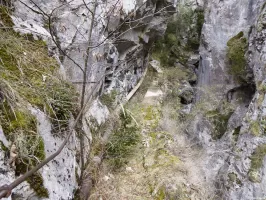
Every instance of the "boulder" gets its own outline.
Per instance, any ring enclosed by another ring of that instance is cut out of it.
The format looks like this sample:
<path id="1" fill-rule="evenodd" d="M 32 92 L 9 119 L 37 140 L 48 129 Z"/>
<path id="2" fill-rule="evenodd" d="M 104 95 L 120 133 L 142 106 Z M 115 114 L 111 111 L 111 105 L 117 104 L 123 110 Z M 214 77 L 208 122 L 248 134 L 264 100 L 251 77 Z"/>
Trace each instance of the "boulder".
<path id="1" fill-rule="evenodd" d="M 156 60 L 152 60 L 150 63 L 151 66 L 159 73 L 163 73 L 162 69 L 160 68 L 161 66 L 160 65 L 160 61 Z"/>
<path id="2" fill-rule="evenodd" d="M 187 81 L 183 81 L 178 93 L 179 98 L 180 97 L 182 105 L 183 104 L 188 104 L 192 103 L 192 102 L 194 98 L 194 90 L 191 86 Z"/>

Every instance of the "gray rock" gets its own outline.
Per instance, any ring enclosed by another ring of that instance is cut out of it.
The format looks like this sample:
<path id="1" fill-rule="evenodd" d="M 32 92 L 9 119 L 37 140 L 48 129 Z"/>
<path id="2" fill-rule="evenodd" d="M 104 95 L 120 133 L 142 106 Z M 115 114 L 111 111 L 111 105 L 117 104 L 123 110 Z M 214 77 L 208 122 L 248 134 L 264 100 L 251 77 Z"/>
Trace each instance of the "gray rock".
<path id="1" fill-rule="evenodd" d="M 181 101 L 181 103 L 185 104 L 189 104 L 192 103 L 192 102 L 194 98 L 194 90 L 190 85 L 188 82 L 184 81 L 183 80 L 182 84 L 179 89 L 178 96 L 180 97 Z"/>
<path id="2" fill-rule="evenodd" d="M 98 126 L 102 124 L 108 119 L 109 115 L 110 114 L 108 109 L 107 106 L 103 105 L 97 98 L 92 104 L 90 108 L 86 113 L 85 116 L 88 121 L 90 125 L 90 122 L 89 122 L 91 119 L 95 119 L 97 123 Z"/>
<path id="3" fill-rule="evenodd" d="M 264 198 L 266 193 L 265 182 L 265 162 L 263 159 L 263 166 L 255 173 L 250 175 L 250 168 L 251 162 L 249 158 L 257 147 L 266 142 L 261 126 L 263 125 L 264 95 L 261 91 L 253 92 L 249 93 L 248 88 L 242 89 L 247 95 L 241 96 L 241 91 L 236 92 L 233 97 L 231 103 L 237 108 L 229 120 L 227 126 L 227 131 L 219 141 L 212 141 L 209 136 L 212 130 L 209 125 L 209 121 L 198 116 L 192 124 L 194 128 L 190 133 L 195 134 L 208 153 L 206 159 L 207 180 L 216 183 L 217 188 L 223 199 L 233 200 L 244 199 L 243 200 Z M 203 27 L 200 51 L 201 56 L 198 73 L 198 86 L 201 91 L 207 88 L 212 88 L 211 93 L 216 97 L 216 101 L 221 101 L 225 100 L 225 94 L 239 87 L 239 83 L 236 82 L 228 72 L 228 65 L 226 61 L 227 41 L 242 30 L 249 42 L 249 49 L 247 54 L 248 68 L 253 70 L 255 82 L 259 85 L 265 78 L 265 50 L 265 41 L 265 34 L 264 30 L 260 24 L 264 11 L 261 9 L 264 2 L 260 0 L 250 1 L 234 1 L 208 1 L 205 10 L 205 23 Z M 205 100 L 206 95 L 211 91 L 203 92 L 197 91 L 196 101 Z M 260 182 L 254 183 L 248 178 L 251 175 Z M 215 102 L 209 101 L 209 106 L 215 106 Z M 253 24 L 254 28 L 249 29 Z M 238 99 L 245 98 L 242 100 Z"/>
<path id="4" fill-rule="evenodd" d="M 152 60 L 151 62 L 150 60 L 150 65 L 159 73 L 163 73 L 162 69 L 160 67 L 160 61 L 156 60 Z"/>
<path id="5" fill-rule="evenodd" d="M 200 58 L 200 55 L 198 54 L 193 54 L 195 55 L 191 55 L 188 60 L 187 63 L 189 65 L 194 65 L 199 62 Z"/>

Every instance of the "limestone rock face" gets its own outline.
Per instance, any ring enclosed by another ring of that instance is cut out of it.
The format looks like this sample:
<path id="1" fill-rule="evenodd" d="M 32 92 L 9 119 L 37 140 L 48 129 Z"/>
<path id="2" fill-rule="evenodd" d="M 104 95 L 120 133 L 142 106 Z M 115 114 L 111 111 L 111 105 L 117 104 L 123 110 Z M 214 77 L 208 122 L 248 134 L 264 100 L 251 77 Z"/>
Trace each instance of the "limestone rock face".
<path id="1" fill-rule="evenodd" d="M 208 1 L 205 11 L 205 21 L 202 32 L 202 37 L 200 49 L 200 58 L 198 74 L 198 88 L 196 100 L 199 102 L 203 100 L 208 101 L 210 108 L 216 109 L 217 107 L 221 108 L 221 104 L 217 105 L 218 101 L 229 102 L 234 107 L 233 112 L 225 126 L 226 130 L 220 139 L 215 140 L 210 136 L 213 131 L 209 121 L 204 120 L 198 115 L 194 123 L 190 131 L 195 134 L 208 153 L 206 157 L 206 178 L 215 183 L 218 196 L 224 199 L 231 199 L 235 200 L 240 199 L 254 199 L 265 198 L 266 193 L 265 184 L 265 144 L 266 140 L 264 131 L 265 103 L 265 93 L 264 89 L 266 56 L 265 51 L 265 13 L 265 2 L 260 0 L 250 1 L 214 1 Z M 248 76 L 253 77 L 254 86 L 246 84 L 239 83 L 230 72 L 230 66 L 226 55 L 228 48 L 227 44 L 229 40 L 242 31 L 248 42 L 248 47 L 245 56 L 247 63 L 246 69 L 252 72 Z M 212 96 L 212 98 L 206 98 L 206 93 L 208 97 Z"/>
<path id="2" fill-rule="evenodd" d="M 245 36 L 249 37 L 250 26 L 254 25 L 260 12 L 263 1 L 258 0 L 252 1 L 224 1 L 214 0 L 212 1 L 208 1 L 207 7 L 205 13 L 205 21 L 202 32 L 202 44 L 200 48 L 200 55 L 201 57 L 198 74 L 198 86 L 204 88 L 205 86 L 212 85 L 217 91 L 220 90 L 217 94 L 224 95 L 229 90 L 238 86 L 238 85 L 228 73 L 228 63 L 226 58 L 227 42 L 234 36 L 243 31 Z M 198 100 L 202 94 L 198 92 L 197 98 Z"/>
<path id="3" fill-rule="evenodd" d="M 242 122 L 242 125 L 238 139 L 236 143 L 235 152 L 236 156 L 229 156 L 230 160 L 228 166 L 228 174 L 233 173 L 237 176 L 241 183 L 240 185 L 236 184 L 232 184 L 229 180 L 226 184 L 230 186 L 228 197 L 232 199 L 243 199 L 262 198 L 266 196 L 265 182 L 266 180 L 265 174 L 266 170 L 265 159 L 265 145 L 266 141 L 264 120 L 265 116 L 265 93 L 264 89 L 265 79 L 265 71 L 266 57 L 266 45 L 265 41 L 266 37 L 266 28 L 263 24 L 265 21 L 265 1 L 263 6 L 262 1 L 257 3 L 261 5 L 259 12 L 256 16 L 254 24 L 250 31 L 249 40 L 249 52 L 248 56 L 249 62 L 249 66 L 253 69 L 257 90 L 249 106 L 245 116 Z M 258 165 L 254 163 L 260 163 Z"/>

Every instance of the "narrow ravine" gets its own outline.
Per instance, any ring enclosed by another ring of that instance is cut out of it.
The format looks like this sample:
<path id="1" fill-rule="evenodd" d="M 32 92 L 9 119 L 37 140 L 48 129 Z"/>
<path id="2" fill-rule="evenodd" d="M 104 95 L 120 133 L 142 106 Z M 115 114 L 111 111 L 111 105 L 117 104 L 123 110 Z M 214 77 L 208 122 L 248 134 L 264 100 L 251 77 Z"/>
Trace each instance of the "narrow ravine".
<path id="1" fill-rule="evenodd" d="M 0 4 L 0 198 L 38 200 L 253 200 L 266 199 L 266 28 L 266 0 L 81 0 L 38 0 L 2 0 Z"/>

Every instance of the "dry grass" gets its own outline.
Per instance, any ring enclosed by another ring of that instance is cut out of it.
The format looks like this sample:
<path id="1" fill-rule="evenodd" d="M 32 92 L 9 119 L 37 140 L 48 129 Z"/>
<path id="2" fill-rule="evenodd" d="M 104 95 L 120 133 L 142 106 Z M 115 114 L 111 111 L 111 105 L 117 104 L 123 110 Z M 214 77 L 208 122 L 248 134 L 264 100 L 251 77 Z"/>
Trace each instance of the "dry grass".
<path id="1" fill-rule="evenodd" d="M 178 126 L 176 121 L 169 119 L 163 119 L 169 116 L 165 115 L 169 110 L 163 110 L 158 107 L 154 107 L 142 105 L 138 105 L 135 110 L 131 110 L 141 126 L 143 138 L 142 143 L 137 146 L 134 154 L 126 165 L 118 171 L 113 171 L 108 164 L 108 162 L 104 162 L 99 171 L 98 178 L 91 196 L 90 200 L 102 199 L 115 200 L 120 199 L 131 200 L 156 199 L 154 200 L 173 199 L 178 199 L 185 200 L 194 197 L 200 199 L 209 199 L 208 196 L 207 186 L 204 182 L 203 174 L 199 175 L 203 171 L 200 171 L 201 167 L 196 165 L 202 161 L 202 152 L 191 148 L 187 149 L 188 144 L 185 139 L 180 141 L 183 136 Z M 169 126 L 170 120 L 172 125 L 166 129 L 163 125 L 163 121 L 167 121 Z"/>

